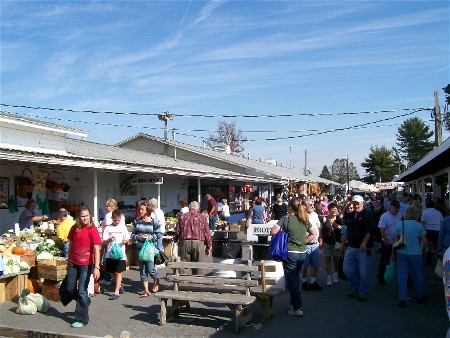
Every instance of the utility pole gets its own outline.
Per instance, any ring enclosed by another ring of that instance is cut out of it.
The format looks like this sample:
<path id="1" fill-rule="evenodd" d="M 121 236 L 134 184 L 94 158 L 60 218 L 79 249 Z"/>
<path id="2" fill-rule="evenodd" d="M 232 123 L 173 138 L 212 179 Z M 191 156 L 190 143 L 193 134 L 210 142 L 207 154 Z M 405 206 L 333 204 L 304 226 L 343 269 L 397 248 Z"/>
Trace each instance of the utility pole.
<path id="1" fill-rule="evenodd" d="M 172 132 L 173 141 L 174 153 L 174 159 L 177 160 L 176 148 L 175 139 L 175 129 L 173 129 Z"/>
<path id="2" fill-rule="evenodd" d="M 292 168 L 292 146 L 289 146 L 290 156 L 290 166 L 288 167 Z"/>
<path id="3" fill-rule="evenodd" d="M 434 115 L 435 125 L 435 147 L 438 147 L 442 142 L 442 122 L 440 109 L 438 91 L 435 91 L 434 94 L 435 100 L 435 104 L 434 111 L 432 115 Z"/>
<path id="4" fill-rule="evenodd" d="M 308 176 L 307 161 L 307 151 L 305 148 L 305 159 L 304 174 L 306 176 Z"/>
<path id="5" fill-rule="evenodd" d="M 346 161 L 347 177 L 347 189 L 348 193 L 350 192 L 350 188 L 349 184 L 350 180 L 349 167 L 349 157 L 347 153 Z"/>
<path id="6" fill-rule="evenodd" d="M 161 114 L 158 114 L 158 119 L 162 121 L 164 121 L 165 125 L 164 131 L 165 147 L 165 153 L 163 154 L 167 155 L 168 145 L 168 120 L 172 120 L 174 119 L 174 115 L 169 113 L 170 112 L 166 111 Z"/>

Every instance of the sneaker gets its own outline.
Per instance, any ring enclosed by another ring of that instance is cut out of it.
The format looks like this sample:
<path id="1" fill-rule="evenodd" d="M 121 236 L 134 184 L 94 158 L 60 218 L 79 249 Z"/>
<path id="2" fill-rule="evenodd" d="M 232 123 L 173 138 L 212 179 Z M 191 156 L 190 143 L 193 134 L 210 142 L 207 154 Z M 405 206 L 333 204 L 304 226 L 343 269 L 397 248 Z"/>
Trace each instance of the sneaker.
<path id="1" fill-rule="evenodd" d="M 327 286 L 332 286 L 333 282 L 332 276 L 330 274 L 327 278 Z"/>
<path id="2" fill-rule="evenodd" d="M 124 294 L 125 293 L 123 287 L 120 287 L 119 290 L 119 294 Z"/>
<path id="3" fill-rule="evenodd" d="M 108 299 L 109 300 L 116 300 L 120 298 L 120 296 L 116 294 L 113 293 Z"/>
<path id="4" fill-rule="evenodd" d="M 417 303 L 419 304 L 423 304 L 428 302 L 428 298 L 427 296 L 423 296 L 423 297 L 417 299 Z"/>
<path id="5" fill-rule="evenodd" d="M 368 300 L 368 297 L 365 295 L 359 295 L 358 300 L 360 302 L 364 302 Z"/>
<path id="6" fill-rule="evenodd" d="M 323 290 L 323 286 L 322 288 L 316 281 L 314 282 L 309 285 L 309 289 L 312 290 L 316 290 L 320 291 Z"/>
<path id="7" fill-rule="evenodd" d="M 303 291 L 308 291 L 310 290 L 310 286 L 309 286 L 308 282 L 303 282 L 301 288 Z"/>
<path id="8" fill-rule="evenodd" d="M 332 278 L 333 279 L 333 283 L 338 283 L 339 281 L 338 275 L 335 273 Z"/>
<path id="9" fill-rule="evenodd" d="M 353 297 L 358 297 L 358 292 L 354 289 L 350 289 L 350 290 L 347 295 L 349 296 L 347 297 L 351 297 L 355 298 Z"/>
<path id="10" fill-rule="evenodd" d="M 71 324 L 72 329 L 73 328 L 80 328 L 85 326 L 86 325 L 82 322 L 79 322 L 77 321 Z"/>
<path id="11" fill-rule="evenodd" d="M 111 281 L 107 281 L 103 279 L 104 280 L 99 281 L 98 284 L 108 286 L 109 286 L 113 283 Z"/>
<path id="12" fill-rule="evenodd" d="M 295 310 L 291 309 L 293 310 L 289 310 L 288 313 L 289 315 L 294 316 L 300 317 L 303 316 L 303 312 L 302 309 Z"/>
<path id="13" fill-rule="evenodd" d="M 399 301 L 398 307 L 399 306 L 401 308 L 405 308 L 406 306 L 406 301 Z"/>

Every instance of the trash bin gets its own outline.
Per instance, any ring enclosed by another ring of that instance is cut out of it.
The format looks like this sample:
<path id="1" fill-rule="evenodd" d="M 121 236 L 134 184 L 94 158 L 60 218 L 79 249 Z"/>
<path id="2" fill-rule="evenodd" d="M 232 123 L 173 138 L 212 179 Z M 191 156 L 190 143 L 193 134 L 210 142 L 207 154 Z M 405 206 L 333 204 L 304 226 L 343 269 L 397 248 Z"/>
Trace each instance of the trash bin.
<path id="1" fill-rule="evenodd" d="M 212 257 L 214 258 L 229 259 L 242 258 L 242 245 L 241 241 L 219 240 L 213 240 L 212 245 Z"/>

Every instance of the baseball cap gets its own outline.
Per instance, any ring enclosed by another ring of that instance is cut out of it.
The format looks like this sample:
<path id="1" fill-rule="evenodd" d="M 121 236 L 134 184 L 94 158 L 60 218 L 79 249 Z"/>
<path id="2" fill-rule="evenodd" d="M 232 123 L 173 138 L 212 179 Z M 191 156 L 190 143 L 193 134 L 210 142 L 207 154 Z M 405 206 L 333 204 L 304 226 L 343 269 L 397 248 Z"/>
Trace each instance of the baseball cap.
<path id="1" fill-rule="evenodd" d="M 395 200 L 391 202 L 390 205 L 391 206 L 396 207 L 394 208 L 400 209 L 400 202 L 396 200 Z"/>
<path id="2" fill-rule="evenodd" d="M 363 197 L 359 195 L 355 195 L 354 197 L 353 195 L 352 202 L 364 203 L 362 202 L 364 202 Z"/>

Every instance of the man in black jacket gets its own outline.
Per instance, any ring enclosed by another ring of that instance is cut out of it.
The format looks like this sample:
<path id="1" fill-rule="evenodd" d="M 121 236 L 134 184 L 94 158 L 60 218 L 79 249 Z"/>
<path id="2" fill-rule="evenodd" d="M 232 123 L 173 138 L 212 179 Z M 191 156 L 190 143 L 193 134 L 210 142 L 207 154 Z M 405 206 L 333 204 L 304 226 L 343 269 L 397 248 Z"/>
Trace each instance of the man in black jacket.
<path id="1" fill-rule="evenodd" d="M 345 223 L 347 227 L 346 231 L 343 237 L 342 244 L 347 243 L 347 248 L 344 244 L 341 250 L 341 254 L 345 253 L 344 262 L 344 272 L 348 279 L 351 288 L 348 297 L 358 297 L 358 300 L 362 302 L 368 300 L 368 292 L 369 274 L 371 263 L 371 258 L 373 246 L 373 235 L 376 229 L 375 218 L 372 212 L 364 209 L 364 200 L 361 196 L 355 195 L 351 200 L 355 211 L 348 213 L 345 217 Z"/>

